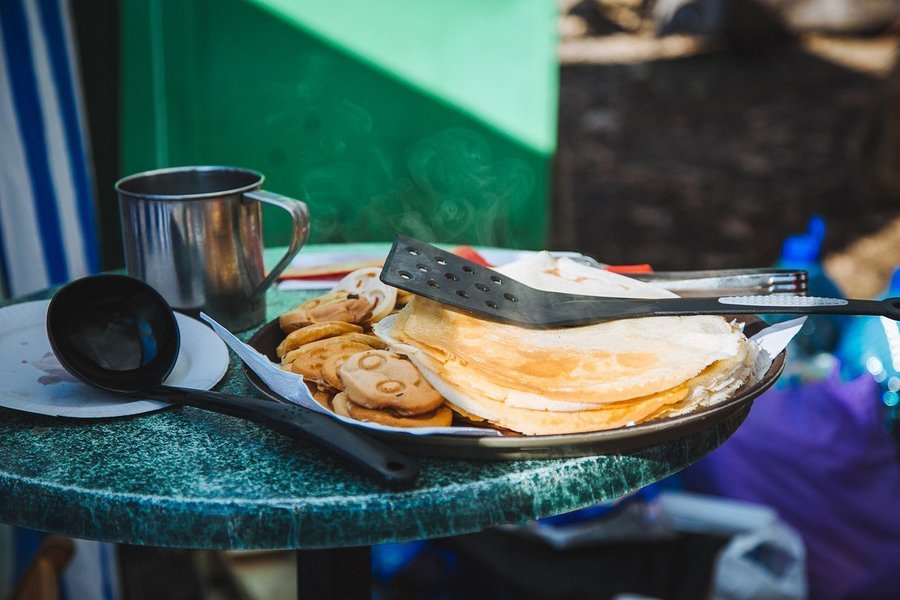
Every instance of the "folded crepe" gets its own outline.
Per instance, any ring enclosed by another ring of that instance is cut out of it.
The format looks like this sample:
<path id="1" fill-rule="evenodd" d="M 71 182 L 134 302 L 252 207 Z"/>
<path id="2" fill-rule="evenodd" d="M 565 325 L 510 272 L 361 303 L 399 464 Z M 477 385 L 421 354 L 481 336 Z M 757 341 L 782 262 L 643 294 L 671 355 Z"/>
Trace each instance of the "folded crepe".
<path id="1" fill-rule="evenodd" d="M 374 330 L 397 351 L 407 354 L 429 382 L 447 399 L 449 406 L 467 418 L 531 435 L 585 432 L 620 427 L 687 412 L 723 400 L 755 374 L 758 348 L 744 336 L 738 325 L 718 316 L 659 317 L 620 320 L 573 328 L 537 330 L 481 320 L 447 308 L 438 303 L 418 296 L 397 315 L 386 319 Z M 527 285 L 541 289 L 611 297 L 672 297 L 673 293 L 639 281 L 542 252 L 497 270 Z"/>

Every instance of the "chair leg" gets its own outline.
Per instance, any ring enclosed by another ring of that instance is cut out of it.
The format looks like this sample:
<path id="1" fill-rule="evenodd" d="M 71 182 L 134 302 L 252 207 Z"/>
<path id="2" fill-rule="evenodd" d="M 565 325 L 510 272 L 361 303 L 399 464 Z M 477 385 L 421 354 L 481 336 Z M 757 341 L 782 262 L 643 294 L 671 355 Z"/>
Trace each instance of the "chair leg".
<path id="1" fill-rule="evenodd" d="M 63 570 L 70 561 L 75 549 L 74 542 L 68 538 L 49 534 L 42 542 L 37 552 L 10 596 L 10 600 L 57 600 L 61 597 L 59 579 Z"/>

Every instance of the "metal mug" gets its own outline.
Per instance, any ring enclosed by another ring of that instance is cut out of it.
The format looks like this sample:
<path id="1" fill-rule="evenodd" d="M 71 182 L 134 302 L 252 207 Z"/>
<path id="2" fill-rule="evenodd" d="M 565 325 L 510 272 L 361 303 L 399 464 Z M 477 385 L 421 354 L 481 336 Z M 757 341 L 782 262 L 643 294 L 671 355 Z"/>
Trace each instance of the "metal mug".
<path id="1" fill-rule="evenodd" d="M 265 321 L 265 292 L 306 242 L 309 228 L 309 210 L 304 202 L 262 190 L 264 175 L 251 170 L 220 166 L 197 166 L 156 170 L 128 176 L 116 182 L 127 274 L 146 282 L 158 290 L 174 309 L 191 314 L 205 312 L 232 331 L 246 330 Z M 288 211 L 293 223 L 293 235 L 287 252 L 267 275 L 263 263 L 262 202 Z"/>

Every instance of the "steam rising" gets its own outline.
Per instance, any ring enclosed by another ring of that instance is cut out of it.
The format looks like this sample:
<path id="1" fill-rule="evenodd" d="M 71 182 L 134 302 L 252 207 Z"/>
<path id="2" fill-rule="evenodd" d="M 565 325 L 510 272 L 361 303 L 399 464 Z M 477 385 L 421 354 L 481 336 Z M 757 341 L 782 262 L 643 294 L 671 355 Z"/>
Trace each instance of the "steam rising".
<path id="1" fill-rule="evenodd" d="M 351 101 L 345 93 L 347 84 L 334 60 L 325 53 L 312 53 L 298 58 L 293 83 L 269 83 L 263 88 L 273 99 L 271 106 L 286 107 L 266 115 L 267 140 L 277 140 L 276 149 L 270 152 L 270 175 L 282 169 L 297 183 L 284 191 L 308 203 L 312 215 L 311 242 L 390 241 L 397 232 L 433 242 L 520 246 L 523 230 L 533 231 L 527 211 L 534 210 L 536 177 L 531 164 L 524 158 L 493 155 L 497 144 L 474 128 L 452 127 L 409 142 L 409 137 L 428 125 L 427 116 L 402 114 L 403 106 L 412 106 L 407 97 L 388 91 L 355 90 Z M 544 214 L 533 217 L 543 222 Z"/>
<path id="2" fill-rule="evenodd" d="M 396 232 L 426 240 L 491 245 L 515 245 L 515 232 L 510 229 L 510 217 L 525 208 L 534 190 L 535 177 L 529 165 L 522 159 L 494 160 L 487 139 L 472 129 L 447 129 L 413 144 L 406 153 L 405 164 L 396 165 L 397 158 L 372 145 L 356 150 L 347 149 L 349 156 L 309 170 L 301 176 L 305 197 L 314 215 L 314 226 L 321 241 L 345 241 L 349 239 L 390 240 Z M 340 138 L 333 133 L 326 139 L 332 152 L 340 146 Z"/>

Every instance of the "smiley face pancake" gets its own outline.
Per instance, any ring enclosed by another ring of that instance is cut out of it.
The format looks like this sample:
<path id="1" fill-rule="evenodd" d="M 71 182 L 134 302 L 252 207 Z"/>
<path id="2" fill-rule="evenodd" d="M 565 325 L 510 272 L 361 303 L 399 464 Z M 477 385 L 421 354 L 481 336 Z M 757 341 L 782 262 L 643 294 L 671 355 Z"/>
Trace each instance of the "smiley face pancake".
<path id="1" fill-rule="evenodd" d="M 442 404 L 443 398 L 421 375 L 418 369 L 406 358 L 386 350 L 372 350 L 352 355 L 339 366 L 338 373 L 345 391 L 352 402 L 363 407 L 377 410 L 382 409 L 389 409 L 400 415 L 415 415 L 432 411 Z"/>

